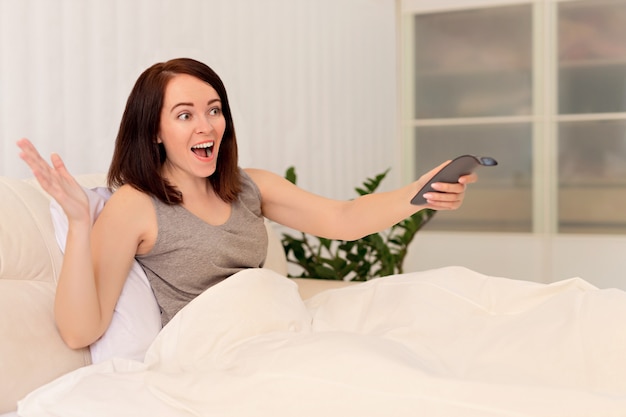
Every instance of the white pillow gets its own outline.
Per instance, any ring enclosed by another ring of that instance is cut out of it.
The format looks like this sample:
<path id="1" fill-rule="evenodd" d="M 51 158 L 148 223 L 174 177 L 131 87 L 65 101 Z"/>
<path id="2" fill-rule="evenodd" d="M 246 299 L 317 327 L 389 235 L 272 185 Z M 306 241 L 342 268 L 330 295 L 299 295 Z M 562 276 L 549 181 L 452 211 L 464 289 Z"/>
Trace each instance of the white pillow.
<path id="1" fill-rule="evenodd" d="M 161 329 L 161 320 L 159 308 L 146 275 L 139 263 L 135 260 L 130 271 L 117 304 L 110 325 L 104 335 L 90 346 L 90 351 L 93 364 L 115 357 L 119 357 L 143 361 L 146 351 Z M 63 253 L 65 248 L 68 226 L 67 217 L 58 203 L 53 199 L 50 208 L 57 242 Z M 104 187 L 99 187 L 91 189 L 84 188 L 89 199 L 92 222 L 96 219 L 111 194 L 110 190 Z"/>

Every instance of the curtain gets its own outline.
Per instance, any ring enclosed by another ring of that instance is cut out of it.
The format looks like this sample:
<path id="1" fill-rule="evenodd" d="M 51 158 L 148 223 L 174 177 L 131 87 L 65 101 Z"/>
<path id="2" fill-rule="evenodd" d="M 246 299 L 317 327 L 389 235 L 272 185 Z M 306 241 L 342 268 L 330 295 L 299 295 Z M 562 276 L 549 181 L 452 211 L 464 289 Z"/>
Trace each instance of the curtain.
<path id="1" fill-rule="evenodd" d="M 390 178 L 400 178 L 396 117 L 396 37 L 394 0 L 4 0 L 0 2 L 0 175 L 28 177 L 30 172 L 19 158 L 15 140 L 28 136 L 47 157 L 53 151 L 61 154 L 73 174 L 107 171 L 118 126 L 127 96 L 140 73 L 153 63 L 184 55 L 206 62 L 223 78 L 233 108 L 242 166 L 268 169 L 282 175 L 288 166 L 295 166 L 301 187 L 334 198 L 352 198 L 353 188 L 366 178 L 393 166 Z"/>

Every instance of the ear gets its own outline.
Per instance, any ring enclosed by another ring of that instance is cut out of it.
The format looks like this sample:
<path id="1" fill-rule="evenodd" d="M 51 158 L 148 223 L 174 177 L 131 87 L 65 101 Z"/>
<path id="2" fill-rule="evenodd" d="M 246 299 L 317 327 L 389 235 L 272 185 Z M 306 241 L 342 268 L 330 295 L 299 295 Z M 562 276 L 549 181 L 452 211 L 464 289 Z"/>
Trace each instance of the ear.
<path id="1" fill-rule="evenodd" d="M 161 136 L 157 136 L 156 141 L 157 144 L 161 144 L 162 142 L 161 138 L 159 137 Z"/>

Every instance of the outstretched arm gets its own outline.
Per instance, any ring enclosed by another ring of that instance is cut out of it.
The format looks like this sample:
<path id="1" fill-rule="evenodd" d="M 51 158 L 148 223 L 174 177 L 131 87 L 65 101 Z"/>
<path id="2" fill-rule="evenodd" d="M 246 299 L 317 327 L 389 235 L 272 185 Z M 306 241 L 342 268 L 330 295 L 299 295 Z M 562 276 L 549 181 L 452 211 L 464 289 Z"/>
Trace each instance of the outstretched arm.
<path id="1" fill-rule="evenodd" d="M 325 198 L 303 190 L 278 175 L 263 170 L 251 169 L 246 170 L 262 192 L 262 212 L 267 218 L 294 229 L 325 238 L 345 240 L 353 240 L 385 229 L 422 209 L 428 208 L 438 210 L 454 210 L 461 206 L 465 194 L 466 184 L 475 182 L 477 178 L 475 173 L 460 178 L 459 183 L 452 184 L 444 183 L 437 183 L 432 186 L 437 191 L 426 194 L 427 204 L 422 206 L 411 205 L 410 201 L 417 191 L 437 172 L 450 161 L 448 161 L 430 171 L 411 184 L 393 191 L 370 194 L 347 201 L 342 201 Z"/>

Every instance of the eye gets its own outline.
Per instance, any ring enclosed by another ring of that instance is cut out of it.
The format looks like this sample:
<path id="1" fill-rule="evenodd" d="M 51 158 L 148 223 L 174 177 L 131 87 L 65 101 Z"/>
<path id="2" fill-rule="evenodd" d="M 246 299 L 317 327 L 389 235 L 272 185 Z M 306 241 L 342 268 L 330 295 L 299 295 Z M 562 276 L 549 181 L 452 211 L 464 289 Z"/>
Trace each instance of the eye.
<path id="1" fill-rule="evenodd" d="M 217 107 L 215 107 L 210 109 L 209 114 L 213 116 L 217 116 L 221 114 L 221 108 Z"/>
<path id="2" fill-rule="evenodd" d="M 191 114 L 187 112 L 185 112 L 180 114 L 176 117 L 180 120 L 189 120 L 191 118 Z"/>

